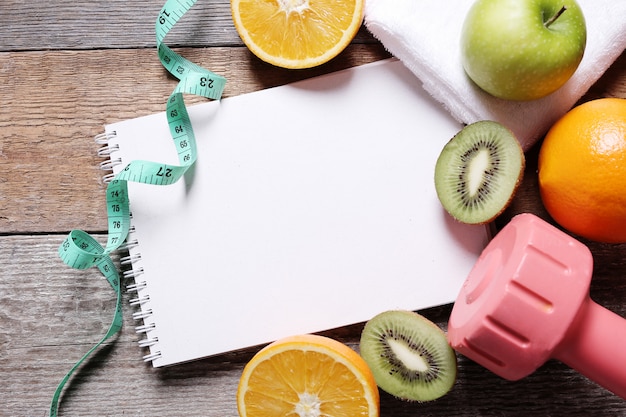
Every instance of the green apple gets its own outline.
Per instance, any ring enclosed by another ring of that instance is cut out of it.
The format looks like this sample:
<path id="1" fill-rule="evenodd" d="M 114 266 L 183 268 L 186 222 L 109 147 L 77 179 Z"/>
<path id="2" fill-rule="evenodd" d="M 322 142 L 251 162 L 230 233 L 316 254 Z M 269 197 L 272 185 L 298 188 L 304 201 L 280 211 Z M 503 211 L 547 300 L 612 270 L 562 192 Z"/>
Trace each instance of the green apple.
<path id="1" fill-rule="evenodd" d="M 557 90 L 572 76 L 582 59 L 586 43 L 586 28 L 584 16 L 581 9 L 575 0 L 477 0 L 469 10 L 464 22 L 461 35 L 461 53 L 463 67 L 470 78 L 482 89 L 494 96 L 510 100 L 531 100 L 543 97 Z"/>

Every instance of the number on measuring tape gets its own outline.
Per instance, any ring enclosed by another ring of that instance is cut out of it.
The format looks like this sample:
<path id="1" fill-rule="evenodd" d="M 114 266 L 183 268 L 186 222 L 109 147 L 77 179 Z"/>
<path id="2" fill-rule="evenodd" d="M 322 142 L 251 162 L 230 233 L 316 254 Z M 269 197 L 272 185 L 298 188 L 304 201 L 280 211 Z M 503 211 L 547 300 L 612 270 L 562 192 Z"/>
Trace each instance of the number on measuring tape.
<path id="1" fill-rule="evenodd" d="M 166 108 L 166 115 L 170 132 L 176 148 L 180 165 L 172 165 L 149 161 L 133 160 L 121 170 L 108 185 L 106 196 L 108 223 L 108 235 L 106 245 L 102 246 L 95 238 L 80 230 L 72 230 L 60 246 L 57 252 L 64 263 L 75 269 L 86 269 L 96 266 L 107 280 L 117 295 L 114 317 L 105 336 L 79 360 L 62 379 L 53 396 L 50 408 L 50 417 L 56 417 L 62 390 L 78 367 L 103 343 L 118 332 L 122 326 L 121 289 L 119 273 L 111 258 L 110 254 L 121 246 L 127 238 L 130 230 L 130 215 L 127 184 L 128 181 L 157 185 L 168 185 L 178 181 L 195 162 L 197 157 L 196 142 L 192 126 L 184 101 L 183 94 L 191 94 L 213 99 L 220 99 L 226 82 L 225 78 L 201 67 L 172 51 L 163 41 L 167 34 L 183 15 L 195 4 L 195 0 L 168 0 L 159 12 L 155 25 L 158 56 L 163 66 L 173 75 L 178 78 L 179 82 L 167 101 Z"/>

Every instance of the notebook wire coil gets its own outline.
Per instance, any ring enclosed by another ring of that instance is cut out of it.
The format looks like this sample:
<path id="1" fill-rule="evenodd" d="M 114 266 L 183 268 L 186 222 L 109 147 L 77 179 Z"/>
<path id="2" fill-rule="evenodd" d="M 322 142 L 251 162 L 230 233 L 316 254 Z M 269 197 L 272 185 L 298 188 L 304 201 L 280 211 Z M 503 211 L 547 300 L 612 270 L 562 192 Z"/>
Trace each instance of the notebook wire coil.
<path id="1" fill-rule="evenodd" d="M 130 279 L 134 281 L 126 286 L 126 292 L 135 294 L 128 302 L 133 307 L 137 309 L 131 316 L 138 323 L 134 330 L 138 334 L 145 334 L 145 338 L 137 341 L 138 345 L 142 348 L 149 349 L 149 353 L 141 358 L 148 363 L 161 357 L 161 352 L 155 349 L 159 339 L 156 335 L 156 324 L 151 319 L 153 312 L 149 306 L 150 300 L 147 283 L 139 278 L 144 272 L 144 268 L 141 264 L 142 258 L 136 233 L 135 227 L 131 224 L 127 240 L 117 249 L 122 253 L 127 253 L 119 259 L 123 279 Z M 99 169 L 106 172 L 102 177 L 103 183 L 108 183 L 115 178 L 114 168 L 122 164 L 122 160 L 115 155 L 120 149 L 119 144 L 113 142 L 118 136 L 114 130 L 96 135 L 94 140 L 100 147 L 97 151 L 97 156 L 105 159 L 99 164 Z M 130 218 L 132 222 L 132 212 Z"/>

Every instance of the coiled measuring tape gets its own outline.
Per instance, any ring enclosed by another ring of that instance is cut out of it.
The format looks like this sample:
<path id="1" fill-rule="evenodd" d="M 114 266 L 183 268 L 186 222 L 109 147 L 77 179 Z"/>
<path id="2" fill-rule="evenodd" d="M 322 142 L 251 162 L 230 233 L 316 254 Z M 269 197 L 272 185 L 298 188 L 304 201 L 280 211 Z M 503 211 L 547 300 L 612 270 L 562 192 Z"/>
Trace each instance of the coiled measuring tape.
<path id="1" fill-rule="evenodd" d="M 178 78 L 179 82 L 167 101 L 166 114 L 170 132 L 176 146 L 180 165 L 172 165 L 149 161 L 136 160 L 131 162 L 108 183 L 106 198 L 108 221 L 108 236 L 106 246 L 102 246 L 97 240 L 82 230 L 72 230 L 59 248 L 58 253 L 64 263 L 75 269 L 86 269 L 96 266 L 101 272 L 117 295 L 115 312 L 110 326 L 104 337 L 80 359 L 61 380 L 53 396 L 50 408 L 50 417 L 56 417 L 62 391 L 71 376 L 82 363 L 103 343 L 118 332 L 122 326 L 121 288 L 119 273 L 110 256 L 115 251 L 126 241 L 130 228 L 130 216 L 127 183 L 129 181 L 158 185 L 168 185 L 178 181 L 195 162 L 197 157 L 196 142 L 190 119 L 184 101 L 183 94 L 192 94 L 215 100 L 220 99 L 226 83 L 226 79 L 193 63 L 171 50 L 163 41 L 167 34 L 183 15 L 195 4 L 197 0 L 168 0 L 160 11 L 155 24 L 158 56 L 163 66 L 173 75 Z"/>

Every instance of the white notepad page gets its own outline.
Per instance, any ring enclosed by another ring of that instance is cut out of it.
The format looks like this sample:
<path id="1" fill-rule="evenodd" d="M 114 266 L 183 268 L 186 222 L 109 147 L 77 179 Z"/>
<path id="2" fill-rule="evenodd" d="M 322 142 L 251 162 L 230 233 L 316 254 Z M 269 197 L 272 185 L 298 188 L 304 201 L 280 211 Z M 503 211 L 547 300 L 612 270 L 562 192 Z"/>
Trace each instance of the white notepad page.
<path id="1" fill-rule="evenodd" d="M 159 340 L 150 349 L 154 366 L 168 365 L 270 342 L 289 335 L 316 332 L 364 321 L 387 309 L 418 309 L 453 302 L 470 269 L 488 240 L 487 227 L 457 224 L 444 211 L 437 200 L 433 180 L 435 161 L 442 147 L 462 127 L 421 88 L 419 82 L 399 61 L 391 59 L 288 85 L 189 107 L 197 142 L 199 159 L 183 180 L 167 187 L 128 183 L 137 246 L 130 254 L 142 253 L 134 268 L 144 270 L 135 280 L 147 283 L 138 296 L 149 296 L 149 301 L 141 305 L 143 311 L 153 310 L 145 323 L 155 323 L 155 328 L 146 335 Z M 123 159 L 117 171 L 134 158 L 177 164 L 176 152 L 163 113 L 107 125 L 106 130 L 117 134 L 110 144 L 120 146 L 110 157 Z"/>

